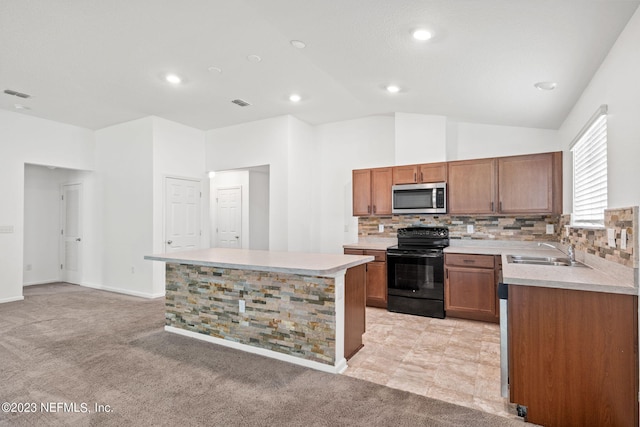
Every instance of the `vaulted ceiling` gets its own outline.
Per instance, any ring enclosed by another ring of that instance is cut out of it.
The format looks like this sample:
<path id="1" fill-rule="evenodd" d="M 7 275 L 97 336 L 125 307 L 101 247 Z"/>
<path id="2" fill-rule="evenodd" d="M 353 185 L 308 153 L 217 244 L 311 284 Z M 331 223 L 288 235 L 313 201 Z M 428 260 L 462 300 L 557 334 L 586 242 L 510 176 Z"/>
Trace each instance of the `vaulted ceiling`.
<path id="1" fill-rule="evenodd" d="M 1 0 L 0 9 L 0 90 L 8 89 L 32 95 L 26 99 L 0 92 L 0 108 L 94 129 L 150 115 L 155 115 L 203 130 L 286 114 L 290 114 L 313 125 L 377 114 L 403 112 L 442 115 L 461 121 L 554 129 L 559 127 L 637 8 L 640 1 L 590 0 L 303 0 Z M 412 39 L 411 30 L 426 27 L 434 36 L 424 43 Z M 558 86 L 550 92 L 534 88 L 535 82 L 555 82 Z M 164 79 L 168 72 L 181 76 L 181 84 L 170 84 Z M 390 83 L 401 89 L 393 95 L 384 89 Z M 237 98 L 252 104 L 243 108 L 231 102 Z M 289 43 L 295 39 L 307 45 L 300 50 Z M 293 92 L 302 98 L 295 104 L 288 99 Z"/>

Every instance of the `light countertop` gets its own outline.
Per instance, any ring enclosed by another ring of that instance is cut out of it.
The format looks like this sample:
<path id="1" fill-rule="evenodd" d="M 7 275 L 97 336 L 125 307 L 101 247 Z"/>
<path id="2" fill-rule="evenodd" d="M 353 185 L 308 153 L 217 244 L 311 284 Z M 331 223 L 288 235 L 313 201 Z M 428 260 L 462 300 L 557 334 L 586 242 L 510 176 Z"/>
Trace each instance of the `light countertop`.
<path id="1" fill-rule="evenodd" d="M 361 242 L 357 243 L 347 244 L 343 245 L 343 249 L 367 250 L 385 250 L 389 247 L 394 245 L 398 243 L 383 242 L 381 243 L 373 242 Z"/>
<path id="2" fill-rule="evenodd" d="M 173 263 L 235 269 L 261 271 L 327 277 L 333 276 L 340 271 L 352 267 L 375 260 L 372 256 L 291 252 L 218 248 L 196 250 L 144 256 L 145 259 Z"/>
<path id="3" fill-rule="evenodd" d="M 502 255 L 502 282 L 511 285 L 520 285 L 567 289 L 621 294 L 638 295 L 638 289 L 629 277 L 616 274 L 620 267 L 611 262 L 602 261 L 596 266 L 583 258 L 579 251 L 576 255 L 579 261 L 587 264 L 589 268 L 577 267 L 519 264 L 507 263 L 507 255 L 520 255 L 566 257 L 563 252 L 549 248 L 542 248 L 534 244 L 525 242 L 519 245 L 515 242 L 508 244 L 499 244 L 499 242 L 488 242 L 484 246 L 475 242 L 467 246 L 462 242 L 448 247 L 443 252 L 448 253 Z"/>

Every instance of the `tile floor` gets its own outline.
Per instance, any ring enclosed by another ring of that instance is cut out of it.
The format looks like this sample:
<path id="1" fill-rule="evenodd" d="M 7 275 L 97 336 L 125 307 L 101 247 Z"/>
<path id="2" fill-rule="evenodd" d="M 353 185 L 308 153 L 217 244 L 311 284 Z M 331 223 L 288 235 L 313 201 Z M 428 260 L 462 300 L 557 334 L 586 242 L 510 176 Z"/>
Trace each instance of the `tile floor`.
<path id="1" fill-rule="evenodd" d="M 376 383 L 511 418 L 517 418 L 513 409 L 500 394 L 500 348 L 499 325 L 453 318 L 438 319 L 387 312 L 387 310 L 368 307 L 366 313 L 366 332 L 363 337 L 364 346 L 348 363 L 347 375 Z"/>

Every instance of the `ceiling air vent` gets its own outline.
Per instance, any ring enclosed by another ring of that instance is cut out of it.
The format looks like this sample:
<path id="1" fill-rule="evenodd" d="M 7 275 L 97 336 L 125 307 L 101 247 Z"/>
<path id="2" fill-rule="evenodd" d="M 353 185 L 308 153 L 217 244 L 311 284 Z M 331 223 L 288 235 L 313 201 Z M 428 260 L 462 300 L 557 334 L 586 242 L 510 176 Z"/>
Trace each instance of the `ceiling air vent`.
<path id="1" fill-rule="evenodd" d="M 239 106 L 243 107 L 250 106 L 251 104 L 241 99 L 234 99 L 236 100 L 232 100 L 231 102 Z"/>
<path id="2" fill-rule="evenodd" d="M 8 89 L 6 89 L 5 91 L 4 89 L 4 93 L 26 99 L 31 97 L 31 95 L 30 95 L 12 90 Z"/>

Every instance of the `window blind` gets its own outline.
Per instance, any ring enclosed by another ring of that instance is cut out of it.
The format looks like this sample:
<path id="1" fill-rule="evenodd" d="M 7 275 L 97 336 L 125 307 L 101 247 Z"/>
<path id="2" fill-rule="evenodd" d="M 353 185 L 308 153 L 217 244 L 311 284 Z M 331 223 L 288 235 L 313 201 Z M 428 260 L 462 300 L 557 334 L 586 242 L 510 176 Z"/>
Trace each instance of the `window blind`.
<path id="1" fill-rule="evenodd" d="M 571 149 L 573 156 L 573 171 L 574 179 L 573 208 L 572 223 L 604 224 L 604 211 L 607 207 L 607 106 L 603 104 L 575 139 Z"/>

